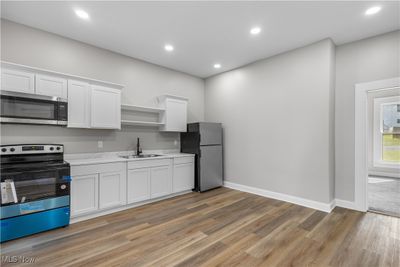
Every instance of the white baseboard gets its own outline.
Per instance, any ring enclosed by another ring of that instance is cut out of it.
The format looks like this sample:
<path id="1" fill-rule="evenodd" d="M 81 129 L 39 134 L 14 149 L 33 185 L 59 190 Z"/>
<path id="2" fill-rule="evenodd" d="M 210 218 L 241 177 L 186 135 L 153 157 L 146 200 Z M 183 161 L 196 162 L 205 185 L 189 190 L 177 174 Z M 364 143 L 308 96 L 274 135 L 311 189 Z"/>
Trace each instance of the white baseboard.
<path id="1" fill-rule="evenodd" d="M 254 194 L 283 201 L 314 209 L 326 212 L 331 212 L 335 206 L 335 200 L 330 203 L 325 203 L 307 199 L 303 198 L 275 192 L 248 186 L 230 182 L 225 180 L 224 185 L 225 187 Z"/>
<path id="2" fill-rule="evenodd" d="M 355 202 L 344 200 L 339 199 L 335 199 L 335 205 L 339 207 L 346 208 L 346 209 L 359 210 L 356 206 Z"/>

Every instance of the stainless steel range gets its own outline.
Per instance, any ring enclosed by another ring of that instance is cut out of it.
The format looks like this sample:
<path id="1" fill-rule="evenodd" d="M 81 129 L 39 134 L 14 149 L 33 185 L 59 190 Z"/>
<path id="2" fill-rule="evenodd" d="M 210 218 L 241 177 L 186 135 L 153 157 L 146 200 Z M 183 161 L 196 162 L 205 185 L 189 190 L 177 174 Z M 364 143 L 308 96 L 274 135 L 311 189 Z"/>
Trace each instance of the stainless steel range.
<path id="1" fill-rule="evenodd" d="M 0 146 L 1 172 L 1 211 L 0 215 L 1 221 L 1 242 L 44 231 L 68 225 L 70 218 L 70 167 L 68 163 L 64 161 L 63 154 L 64 149 L 63 145 L 43 144 L 5 145 Z"/>

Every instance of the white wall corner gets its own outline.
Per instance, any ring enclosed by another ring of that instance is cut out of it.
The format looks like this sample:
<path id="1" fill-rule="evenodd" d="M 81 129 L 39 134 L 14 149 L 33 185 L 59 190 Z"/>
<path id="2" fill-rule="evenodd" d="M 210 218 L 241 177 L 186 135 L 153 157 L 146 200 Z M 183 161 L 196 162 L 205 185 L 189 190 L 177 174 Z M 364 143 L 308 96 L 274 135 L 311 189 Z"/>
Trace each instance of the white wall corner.
<path id="1" fill-rule="evenodd" d="M 359 209 L 358 209 L 354 201 L 350 201 L 338 199 L 335 199 L 335 206 L 344 208 L 349 209 L 360 211 L 363 211 Z"/>
<path id="2" fill-rule="evenodd" d="M 225 187 L 241 191 L 258 195 L 265 197 L 279 200 L 291 203 L 310 208 L 326 212 L 331 212 L 335 206 L 335 200 L 329 203 L 325 203 L 307 199 L 303 198 L 275 192 L 267 190 L 234 183 L 228 181 L 224 181 L 224 185 Z"/>

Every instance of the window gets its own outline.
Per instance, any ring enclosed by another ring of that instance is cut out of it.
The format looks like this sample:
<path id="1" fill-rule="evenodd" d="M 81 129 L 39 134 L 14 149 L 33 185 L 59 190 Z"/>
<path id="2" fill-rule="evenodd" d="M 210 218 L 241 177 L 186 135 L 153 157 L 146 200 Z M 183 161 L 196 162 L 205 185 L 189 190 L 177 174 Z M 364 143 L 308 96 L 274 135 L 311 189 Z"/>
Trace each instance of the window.
<path id="1" fill-rule="evenodd" d="M 400 163 L 400 95 L 395 97 L 377 98 L 374 101 L 374 120 L 373 135 L 374 143 L 373 147 L 374 161 L 374 166 L 379 167 L 394 167 Z"/>

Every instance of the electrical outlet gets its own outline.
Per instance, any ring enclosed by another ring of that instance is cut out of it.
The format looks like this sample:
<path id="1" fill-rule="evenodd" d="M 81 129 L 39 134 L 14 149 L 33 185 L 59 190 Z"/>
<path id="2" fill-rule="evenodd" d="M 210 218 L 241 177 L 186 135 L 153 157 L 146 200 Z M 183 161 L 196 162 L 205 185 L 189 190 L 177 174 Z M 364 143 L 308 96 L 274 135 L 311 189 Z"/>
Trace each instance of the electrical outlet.
<path id="1" fill-rule="evenodd" d="M 103 141 L 98 141 L 98 148 L 103 148 Z"/>

